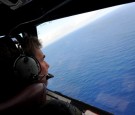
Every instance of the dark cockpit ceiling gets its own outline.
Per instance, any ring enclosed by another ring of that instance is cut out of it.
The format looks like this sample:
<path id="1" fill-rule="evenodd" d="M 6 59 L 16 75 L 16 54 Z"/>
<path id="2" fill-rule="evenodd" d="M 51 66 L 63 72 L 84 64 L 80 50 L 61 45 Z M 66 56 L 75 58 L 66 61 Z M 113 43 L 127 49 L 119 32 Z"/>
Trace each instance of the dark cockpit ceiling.
<path id="1" fill-rule="evenodd" d="M 56 19 L 78 14 L 96 10 L 113 6 L 127 3 L 134 2 L 134 0 L 0 0 L 0 36 L 7 34 L 9 34 L 11 30 L 22 31 L 20 30 L 25 29 L 32 26 L 35 26 L 43 22 L 50 21 Z"/>

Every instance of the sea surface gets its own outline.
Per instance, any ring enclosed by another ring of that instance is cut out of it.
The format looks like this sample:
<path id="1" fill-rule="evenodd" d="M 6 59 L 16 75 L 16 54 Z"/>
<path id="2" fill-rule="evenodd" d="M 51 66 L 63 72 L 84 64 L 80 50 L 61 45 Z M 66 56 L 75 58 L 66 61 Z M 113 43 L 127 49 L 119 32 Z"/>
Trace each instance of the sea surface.
<path id="1" fill-rule="evenodd" d="M 53 74 L 55 77 L 49 80 L 48 88 L 53 90 L 58 91 L 69 96 L 80 100 L 84 102 L 102 109 L 110 112 L 116 115 L 135 115 L 135 3 L 133 4 L 125 5 L 125 7 L 122 7 L 110 13 L 106 14 L 106 15 L 67 35 L 58 41 L 44 48 L 43 50 L 46 56 L 46 61 L 50 64 L 49 72 Z"/>

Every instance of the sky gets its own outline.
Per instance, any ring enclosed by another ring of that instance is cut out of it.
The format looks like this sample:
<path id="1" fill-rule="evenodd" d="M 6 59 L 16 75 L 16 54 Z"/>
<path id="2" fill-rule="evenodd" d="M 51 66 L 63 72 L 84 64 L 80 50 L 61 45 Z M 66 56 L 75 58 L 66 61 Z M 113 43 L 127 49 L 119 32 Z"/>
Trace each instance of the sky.
<path id="1" fill-rule="evenodd" d="M 41 41 L 43 46 L 43 48 L 60 39 L 64 36 L 75 30 L 80 28 L 84 26 L 89 23 L 90 23 L 111 12 L 117 9 L 123 5 L 119 5 L 117 6 L 111 7 L 98 10 L 90 12 L 88 12 L 80 14 L 67 17 L 59 19 L 54 20 L 52 21 L 46 22 L 37 26 L 38 37 Z"/>

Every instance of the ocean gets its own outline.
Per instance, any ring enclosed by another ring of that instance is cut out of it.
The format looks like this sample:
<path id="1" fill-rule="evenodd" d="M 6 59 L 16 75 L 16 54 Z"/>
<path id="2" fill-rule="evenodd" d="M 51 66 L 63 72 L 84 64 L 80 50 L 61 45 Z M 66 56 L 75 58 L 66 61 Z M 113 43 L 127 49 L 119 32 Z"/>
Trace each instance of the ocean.
<path id="1" fill-rule="evenodd" d="M 116 115 L 134 115 L 135 113 L 135 68 L 135 8 L 135 4 L 131 4 L 124 7 L 122 7 L 104 16 L 69 34 L 65 36 L 61 39 L 50 45 L 44 48 L 43 51 L 46 56 L 46 61 L 50 64 L 49 72 L 53 74 L 55 77 L 49 80 L 48 88 L 53 90 L 58 91 L 69 96 L 80 100 L 84 102 L 97 107 L 115 114 Z"/>

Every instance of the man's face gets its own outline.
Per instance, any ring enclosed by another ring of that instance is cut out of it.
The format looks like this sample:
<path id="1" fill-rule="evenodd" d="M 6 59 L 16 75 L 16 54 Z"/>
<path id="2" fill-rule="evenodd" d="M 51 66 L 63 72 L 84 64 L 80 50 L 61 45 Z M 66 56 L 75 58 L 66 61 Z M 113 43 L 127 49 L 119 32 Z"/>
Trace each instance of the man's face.
<path id="1" fill-rule="evenodd" d="M 46 83 L 47 86 L 47 82 L 46 77 L 48 73 L 49 64 L 45 61 L 45 56 L 41 50 L 40 49 L 36 49 L 35 56 L 37 60 L 38 60 L 41 67 L 41 70 L 39 76 L 39 82 L 44 83 Z"/>

